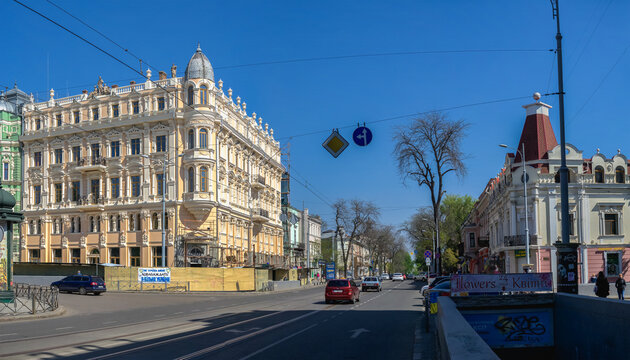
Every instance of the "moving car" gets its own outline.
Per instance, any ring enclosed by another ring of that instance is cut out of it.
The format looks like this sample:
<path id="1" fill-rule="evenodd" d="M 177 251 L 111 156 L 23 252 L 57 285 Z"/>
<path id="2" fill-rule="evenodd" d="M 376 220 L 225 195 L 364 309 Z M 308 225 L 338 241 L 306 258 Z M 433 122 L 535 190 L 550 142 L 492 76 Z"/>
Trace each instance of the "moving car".
<path id="1" fill-rule="evenodd" d="M 61 292 L 69 292 L 67 293 L 77 292 L 82 295 L 85 295 L 92 292 L 95 295 L 99 295 L 104 292 L 106 292 L 106 285 L 101 277 L 86 275 L 73 275 L 52 283 L 50 287 L 56 287 Z"/>
<path id="2" fill-rule="evenodd" d="M 378 277 L 374 276 L 375 277 L 365 277 L 361 284 L 361 291 L 365 292 L 370 289 L 373 289 L 379 292 L 382 290 L 381 282 Z"/>
<path id="3" fill-rule="evenodd" d="M 390 278 L 389 274 L 385 273 L 384 273 L 382 274 L 381 275 L 381 280 L 389 280 Z"/>
<path id="4" fill-rule="evenodd" d="M 421 290 L 420 291 L 423 297 L 427 298 L 430 289 L 431 289 L 442 282 L 449 280 L 450 280 L 450 276 L 440 276 L 433 279 L 433 280 L 430 284 L 423 286 Z"/>
<path id="5" fill-rule="evenodd" d="M 329 280 L 325 290 L 325 302 L 328 304 L 334 301 L 348 301 L 352 303 L 359 301 L 359 295 L 360 291 L 356 284 L 353 280 L 341 279 L 335 279 Z"/>
<path id="6" fill-rule="evenodd" d="M 392 277 L 392 281 L 404 281 L 404 278 L 403 274 L 399 273 L 394 273 Z"/>

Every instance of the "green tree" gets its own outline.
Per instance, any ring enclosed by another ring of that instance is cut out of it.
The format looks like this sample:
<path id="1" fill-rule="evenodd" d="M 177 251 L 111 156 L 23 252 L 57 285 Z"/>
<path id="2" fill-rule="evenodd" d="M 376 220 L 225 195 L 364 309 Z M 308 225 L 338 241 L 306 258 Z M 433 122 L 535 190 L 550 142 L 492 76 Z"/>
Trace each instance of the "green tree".
<path id="1" fill-rule="evenodd" d="M 442 262 L 444 270 L 444 271 L 449 273 L 457 270 L 457 267 L 458 259 L 455 253 L 451 248 L 447 248 L 442 254 Z"/>
<path id="2" fill-rule="evenodd" d="M 458 246 L 461 241 L 461 234 L 460 230 L 466 219 L 474 207 L 475 201 L 470 195 L 449 195 L 444 198 L 440 207 L 441 217 L 441 222 L 440 226 L 441 230 L 440 239 L 441 245 L 454 250 L 455 255 L 457 252 Z"/>

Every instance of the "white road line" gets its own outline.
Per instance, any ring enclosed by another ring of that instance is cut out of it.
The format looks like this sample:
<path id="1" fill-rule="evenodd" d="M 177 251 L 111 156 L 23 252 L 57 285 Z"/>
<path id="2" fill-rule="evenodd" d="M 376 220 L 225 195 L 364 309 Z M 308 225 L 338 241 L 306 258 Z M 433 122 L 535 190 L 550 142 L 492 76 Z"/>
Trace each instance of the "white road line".
<path id="1" fill-rule="evenodd" d="M 106 321 L 108 322 L 103 322 L 103 325 L 112 324 L 119 322 L 117 321 Z"/>
<path id="2" fill-rule="evenodd" d="M 179 311 L 181 312 L 175 312 L 174 315 L 184 314 L 182 313 L 184 312 Z"/>
<path id="3" fill-rule="evenodd" d="M 59 330 L 72 329 L 73 327 L 71 326 L 69 327 L 63 327 L 57 328 L 54 330 Z"/>
<path id="4" fill-rule="evenodd" d="M 0 337 L 5 336 L 19 335 L 17 334 L 19 333 L 9 333 L 7 334 L 0 334 Z"/>
<path id="5" fill-rule="evenodd" d="M 250 358 L 258 354 L 263 352 L 268 349 L 285 341 L 293 337 L 314 327 L 318 325 L 317 323 L 314 324 L 297 332 L 287 336 L 271 344 L 270 344 L 263 348 L 240 359 L 241 360 L 245 360 Z"/>
<path id="6" fill-rule="evenodd" d="M 277 328 L 302 319 L 315 314 L 322 310 L 316 310 L 305 314 L 291 319 L 248 334 L 235 338 L 226 341 L 186 355 L 176 358 L 176 360 L 186 360 L 195 358 L 209 353 L 227 346 L 260 334 L 269 331 L 273 330 Z"/>

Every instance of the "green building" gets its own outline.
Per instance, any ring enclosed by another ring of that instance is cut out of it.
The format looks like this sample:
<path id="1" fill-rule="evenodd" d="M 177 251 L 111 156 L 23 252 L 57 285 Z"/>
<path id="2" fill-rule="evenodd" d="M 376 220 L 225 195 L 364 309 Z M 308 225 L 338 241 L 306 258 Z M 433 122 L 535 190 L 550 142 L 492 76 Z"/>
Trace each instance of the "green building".
<path id="1" fill-rule="evenodd" d="M 16 84 L 13 89 L 7 91 L 0 94 L 0 153 L 1 171 L 0 178 L 3 188 L 14 196 L 16 200 L 16 204 L 13 210 L 15 212 L 21 212 L 22 192 L 22 161 L 19 137 L 22 132 L 22 106 L 30 100 L 29 95 L 18 89 Z M 19 261 L 20 241 L 20 228 L 19 224 L 15 224 L 13 229 L 12 248 L 13 252 L 12 256 L 14 261 Z"/>

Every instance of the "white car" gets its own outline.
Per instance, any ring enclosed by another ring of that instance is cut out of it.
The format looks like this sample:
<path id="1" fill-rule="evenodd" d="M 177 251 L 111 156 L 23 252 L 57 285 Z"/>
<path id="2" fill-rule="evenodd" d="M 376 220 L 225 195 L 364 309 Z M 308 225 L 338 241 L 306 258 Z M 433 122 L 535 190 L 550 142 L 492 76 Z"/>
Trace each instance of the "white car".
<path id="1" fill-rule="evenodd" d="M 389 280 L 390 278 L 389 274 L 385 273 L 384 272 L 381 276 L 381 280 Z"/>
<path id="2" fill-rule="evenodd" d="M 392 277 L 392 281 L 398 281 L 396 280 L 403 281 L 404 281 L 404 278 L 402 273 L 394 273 Z"/>

